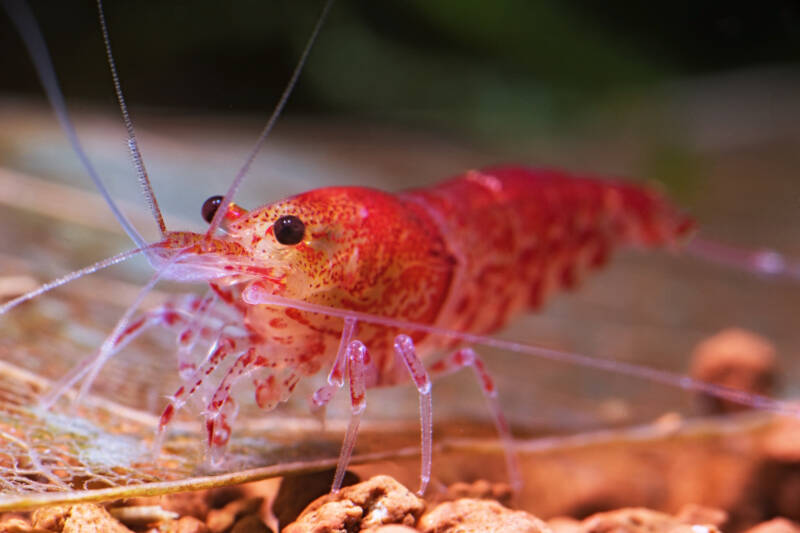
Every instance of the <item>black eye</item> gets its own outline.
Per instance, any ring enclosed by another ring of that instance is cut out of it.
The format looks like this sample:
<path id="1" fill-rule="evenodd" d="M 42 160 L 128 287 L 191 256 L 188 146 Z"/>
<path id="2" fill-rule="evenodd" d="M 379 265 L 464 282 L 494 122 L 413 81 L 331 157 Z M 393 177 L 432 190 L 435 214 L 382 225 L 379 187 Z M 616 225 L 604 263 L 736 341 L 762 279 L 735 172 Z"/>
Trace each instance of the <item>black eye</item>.
<path id="1" fill-rule="evenodd" d="M 305 225 L 299 218 L 293 215 L 286 215 L 277 219 L 273 226 L 273 230 L 275 237 L 279 243 L 286 245 L 295 245 L 302 241 L 305 233 Z"/>
<path id="2" fill-rule="evenodd" d="M 203 218 L 206 222 L 210 224 L 212 222 L 213 218 L 222 202 L 224 196 L 212 196 L 207 199 L 204 203 L 201 209 L 201 213 Z"/>

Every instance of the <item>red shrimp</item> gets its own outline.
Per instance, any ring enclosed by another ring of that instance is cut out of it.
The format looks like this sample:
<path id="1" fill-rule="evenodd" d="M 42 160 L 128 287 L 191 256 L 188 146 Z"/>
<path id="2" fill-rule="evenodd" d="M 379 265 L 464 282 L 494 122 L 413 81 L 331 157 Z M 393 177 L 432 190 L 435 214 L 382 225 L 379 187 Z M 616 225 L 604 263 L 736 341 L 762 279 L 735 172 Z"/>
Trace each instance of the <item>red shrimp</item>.
<path id="1" fill-rule="evenodd" d="M 173 394 L 161 417 L 159 431 L 162 436 L 175 412 L 193 395 L 202 395 L 209 456 L 218 462 L 230 438 L 238 408 L 230 393 L 239 379 L 251 378 L 258 406 L 269 410 L 288 398 L 300 379 L 326 370 L 329 382 L 312 395 L 314 409 L 323 409 L 335 391 L 348 381 L 352 411 L 332 489 L 339 488 L 353 448 L 368 388 L 413 382 L 420 394 L 422 468 L 420 492 L 424 491 L 431 473 L 432 419 L 431 378 L 468 366 L 474 370 L 506 448 L 509 474 L 515 483 L 519 482 L 510 431 L 497 403 L 497 390 L 480 357 L 469 346 L 476 336 L 497 331 L 522 311 L 539 309 L 556 289 L 573 289 L 586 272 L 604 265 L 614 248 L 629 246 L 679 248 L 692 230 L 693 221 L 648 187 L 569 175 L 559 171 L 504 166 L 469 172 L 433 187 L 391 194 L 363 187 L 334 187 L 314 190 L 250 211 L 229 202 L 235 186 L 224 197 L 211 197 L 203 207 L 203 217 L 212 225 L 209 233 L 167 232 L 161 218 L 123 105 L 135 161 L 163 235 L 162 241 L 146 246 L 133 228 L 126 228 L 158 272 L 142 293 L 161 279 L 208 282 L 212 291 L 203 298 L 193 297 L 132 317 L 142 298 L 133 303 L 99 351 L 68 374 L 44 400 L 45 406 L 83 377 L 82 391 L 87 390 L 103 363 L 149 327 L 162 325 L 178 331 L 178 368 L 185 385 Z M 685 380 L 686 384 L 708 392 L 755 404 L 763 400 Z M 0 307 L 0 313 L 76 276 L 71 275 Z M 638 374 L 681 385 L 685 382 L 642 370 Z M 76 273 L 82 274 L 121 260 L 121 256 Z M 220 382 L 207 383 L 217 367 L 224 369 Z M 197 348 L 200 339 L 211 347 L 205 353 Z M 782 405 L 764 400 L 763 405 L 778 410 Z M 213 233 L 220 221 L 224 236 Z M 123 101 L 112 62 L 118 96 Z M 237 179 L 245 174 L 250 158 Z M 636 373 L 623 365 L 615 368 Z"/>
<path id="2" fill-rule="evenodd" d="M 497 395 L 480 359 L 469 349 L 458 350 L 431 365 L 422 364 L 431 354 L 455 349 L 460 341 L 444 339 L 419 330 L 405 333 L 401 329 L 291 308 L 255 303 L 271 296 L 477 335 L 494 332 L 523 310 L 539 308 L 554 289 L 574 287 L 584 272 L 603 265 L 614 248 L 625 245 L 674 246 L 691 230 L 692 222 L 648 187 L 571 176 L 559 171 L 501 167 L 469 172 L 431 188 L 412 190 L 395 195 L 364 187 L 336 187 L 313 190 L 249 212 L 234 204 L 226 213 L 225 236 L 209 242 L 200 234 L 172 233 L 155 250 L 205 257 L 236 273 L 211 281 L 212 289 L 232 308 L 245 328 L 238 337 L 222 335 L 212 356 L 175 395 L 161 419 L 162 430 L 187 396 L 204 387 L 203 376 L 211 373 L 219 362 L 233 354 L 237 358 L 211 394 L 204 413 L 211 455 L 218 458 L 228 441 L 236 408 L 230 393 L 236 379 L 259 370 L 253 382 L 257 404 L 268 408 L 287 398 L 299 379 L 330 369 L 330 385 L 317 392 L 313 402 L 320 408 L 330 399 L 332 387 L 343 385 L 343 373 L 349 372 L 354 425 L 345 443 L 341 474 L 353 443 L 358 417 L 365 404 L 365 388 L 415 381 L 422 399 L 424 473 L 422 491 L 430 473 L 430 383 L 425 366 L 435 375 L 473 365 L 488 399 Z M 505 442 L 510 442 L 507 425 L 495 405 L 493 415 Z M 213 196 L 203 208 L 209 222 L 221 199 Z M 513 456 L 509 455 L 511 476 L 516 477 Z M 131 324 L 122 339 L 139 325 Z M 161 319 L 171 325 L 175 315 Z"/>

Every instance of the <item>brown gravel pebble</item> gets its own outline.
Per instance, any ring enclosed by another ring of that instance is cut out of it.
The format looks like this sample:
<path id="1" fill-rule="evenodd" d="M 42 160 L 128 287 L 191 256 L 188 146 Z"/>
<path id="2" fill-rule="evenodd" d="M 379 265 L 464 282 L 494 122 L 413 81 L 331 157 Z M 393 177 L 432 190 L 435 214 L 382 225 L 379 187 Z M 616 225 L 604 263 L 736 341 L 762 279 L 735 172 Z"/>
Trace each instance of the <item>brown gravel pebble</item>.
<path id="1" fill-rule="evenodd" d="M 32 513 L 31 520 L 31 524 L 35 527 L 52 531 L 61 531 L 68 516 L 71 510 L 71 506 L 62 505 L 58 506 L 46 507 L 37 509 Z"/>
<path id="2" fill-rule="evenodd" d="M 254 514 L 250 514 L 239 519 L 232 528 L 230 533 L 273 533 L 271 529 L 262 521 L 258 515 Z"/>
<path id="3" fill-rule="evenodd" d="M 104 507 L 94 504 L 75 504 L 49 507 L 38 509 L 32 514 L 32 526 L 58 533 L 131 533 L 131 531 L 110 515 Z"/>
<path id="4" fill-rule="evenodd" d="M 693 378 L 720 385 L 757 394 L 769 395 L 773 389 L 777 370 L 774 345 L 764 338 L 746 330 L 735 328 L 729 328 L 707 339 L 696 346 L 693 352 L 690 374 Z M 711 398 L 705 395 L 700 397 L 703 410 L 710 413 L 721 413 L 744 410 L 744 406 L 716 398 Z"/>
<path id="5" fill-rule="evenodd" d="M 246 496 L 244 486 L 230 486 L 228 487 L 221 487 L 212 489 L 202 492 L 205 500 L 209 508 L 217 509 L 222 508 L 229 504 Z"/>
<path id="6" fill-rule="evenodd" d="M 628 508 L 598 513 L 586 518 L 582 523 L 582 530 L 588 533 L 642 533 L 654 531 L 667 531 L 673 529 L 681 524 L 678 520 L 667 514 L 643 508 Z"/>
<path id="7" fill-rule="evenodd" d="M 555 533 L 582 533 L 581 523 L 579 520 L 569 517 L 556 517 L 548 520 L 546 522 L 549 528 Z"/>
<path id="8" fill-rule="evenodd" d="M 21 512 L 8 512 L 6 513 L 0 513 L 0 533 L 45 533 L 47 530 L 33 527 L 30 522 L 29 517 L 30 517 L 29 513 Z"/>
<path id="9" fill-rule="evenodd" d="M 176 520 L 180 515 L 172 511 L 167 511 L 158 505 L 137 505 L 135 506 L 126 505 L 109 507 L 106 509 L 113 517 L 127 527 L 135 529 L 170 521 Z"/>
<path id="10" fill-rule="evenodd" d="M 458 482 L 454 483 L 448 487 L 445 493 L 433 499 L 437 502 L 452 501 L 464 498 L 483 499 L 488 499 L 495 500 L 505 506 L 509 506 L 513 495 L 511 487 L 506 483 L 493 483 L 486 480 L 479 480 L 472 483 Z"/>
<path id="11" fill-rule="evenodd" d="M 787 467 L 785 472 L 779 481 L 774 498 L 774 503 L 776 514 L 795 520 L 800 520 L 800 465 L 795 465 L 791 467 Z"/>
<path id="12" fill-rule="evenodd" d="M 302 511 L 312 502 L 319 497 L 329 493 L 335 472 L 333 469 L 325 471 L 285 477 L 281 480 L 281 483 L 272 505 L 272 512 L 280 525 L 290 524 L 295 521 Z M 359 482 L 360 478 L 351 472 L 347 471 L 343 481 L 343 487 L 349 486 Z"/>
<path id="13" fill-rule="evenodd" d="M 763 504 L 766 508 L 766 516 L 781 516 L 791 520 L 800 521 L 800 444 L 800 421 L 788 417 L 781 420 L 765 437 L 762 443 L 764 458 L 760 476 L 756 483 L 755 491 L 762 495 Z"/>
<path id="14" fill-rule="evenodd" d="M 414 525 L 426 506 L 423 501 L 391 477 L 385 476 L 376 476 L 369 480 L 343 489 L 338 494 L 327 494 L 314 501 L 303 511 L 295 522 L 287 526 L 283 531 L 287 533 L 338 531 L 361 531 L 372 530 L 385 524 Z"/>
<path id="15" fill-rule="evenodd" d="M 582 532 L 587 533 L 651 533 L 655 532 L 686 533 L 699 533 L 696 527 L 668 514 L 644 508 L 627 508 L 606 512 L 598 513 L 587 518 L 582 522 Z M 706 533 L 719 533 L 715 525 L 700 525 Z"/>
<path id="16" fill-rule="evenodd" d="M 208 533 L 209 530 L 205 523 L 199 519 L 193 516 L 183 516 L 174 522 L 174 529 L 164 529 L 165 532 L 173 533 Z"/>
<path id="17" fill-rule="evenodd" d="M 320 533 L 359 530 L 358 525 L 364 513 L 363 509 L 349 501 L 340 501 L 338 502 L 328 502 L 309 512 L 302 513 L 297 520 L 283 529 L 281 533 Z"/>
<path id="18" fill-rule="evenodd" d="M 681 508 L 675 516 L 678 520 L 686 524 L 694 525 L 692 524 L 712 525 L 720 528 L 728 519 L 728 513 L 720 509 L 693 504 L 687 504 Z"/>
<path id="19" fill-rule="evenodd" d="M 210 510 L 206 521 L 206 525 L 211 533 L 221 533 L 230 530 L 234 525 L 236 518 L 233 514 L 220 510 Z"/>
<path id="20" fill-rule="evenodd" d="M 337 494 L 326 494 L 312 502 L 300 515 L 297 521 L 281 530 L 286 533 L 360 532 L 367 533 L 479 533 L 483 532 L 560 533 L 719 533 L 722 526 L 735 528 L 729 531 L 740 531 L 744 523 L 721 509 L 692 504 L 686 505 L 674 516 L 646 508 L 626 508 L 593 514 L 582 521 L 565 516 L 553 518 L 545 522 L 526 512 L 509 509 L 493 499 L 462 498 L 438 504 L 420 517 L 425 508 L 425 503 L 390 476 L 376 476 L 368 481 L 344 488 Z M 157 498 L 126 499 L 116 510 L 147 510 L 147 506 L 160 506 L 208 512 L 206 522 L 190 515 L 164 520 L 149 529 L 133 526 L 137 531 L 151 533 L 274 533 L 268 525 L 273 523 L 264 502 L 271 500 L 278 487 L 277 480 L 270 485 L 263 483 L 246 490 L 238 488 L 210 497 L 204 492 Z M 93 503 L 42 508 L 30 513 L 0 513 L 0 533 L 133 533 L 103 507 Z M 506 485 L 485 482 L 457 483 L 448 488 L 443 497 L 467 493 L 504 497 Z M 743 533 L 800 533 L 800 525 L 783 516 L 750 528 Z M 782 505 L 794 513 L 800 497 L 788 498 L 783 504 L 770 493 L 765 495 L 774 511 Z M 208 509 L 209 502 L 218 503 L 228 501 L 221 509 Z M 796 468 L 794 457 L 789 456 L 788 466 Z M 785 454 L 775 453 L 774 464 Z M 303 484 L 285 484 L 301 489 Z M 233 493 L 241 496 L 231 501 Z M 796 492 L 800 493 L 800 480 Z"/>
<path id="21" fill-rule="evenodd" d="M 158 499 L 158 504 L 162 506 L 165 510 L 173 511 L 181 516 L 192 516 L 204 521 L 210 508 L 205 491 L 194 491 L 168 495 Z"/>
<path id="22" fill-rule="evenodd" d="M 763 443 L 763 451 L 766 458 L 783 463 L 796 463 L 800 464 L 800 431 L 800 422 L 796 419 L 787 417 L 781 420 L 766 436 Z"/>
<path id="23" fill-rule="evenodd" d="M 489 532 L 502 533 L 551 533 L 550 529 L 545 522 L 524 511 L 513 511 L 492 500 L 465 499 L 442 503 L 430 512 L 423 515 L 418 524 L 418 528 L 425 533 L 462 533 L 466 532 L 475 533 Z"/>
<path id="24" fill-rule="evenodd" d="M 264 500 L 260 497 L 254 498 L 245 498 L 232 501 L 226 505 L 221 509 L 213 509 L 208 512 L 206 523 L 211 533 L 223 533 L 231 530 L 237 520 L 247 515 L 256 514 L 259 510 Z"/>
<path id="25" fill-rule="evenodd" d="M 156 505 L 161 506 L 164 510 L 174 512 L 181 516 L 193 516 L 205 522 L 208 512 L 212 509 L 219 509 L 232 502 L 247 496 L 242 486 L 235 486 L 199 491 L 184 492 L 155 497 L 149 497 L 133 498 L 125 501 L 126 506 L 141 506 Z"/>
<path id="26" fill-rule="evenodd" d="M 800 533 L 800 524 L 794 522 L 783 518 L 776 518 L 757 525 L 745 531 L 745 533 Z"/>
<path id="27" fill-rule="evenodd" d="M 4 518 L 0 523 L 0 533 L 50 533 L 46 530 L 32 527 L 28 521 L 24 519 L 16 517 L 12 517 L 10 518 Z"/>

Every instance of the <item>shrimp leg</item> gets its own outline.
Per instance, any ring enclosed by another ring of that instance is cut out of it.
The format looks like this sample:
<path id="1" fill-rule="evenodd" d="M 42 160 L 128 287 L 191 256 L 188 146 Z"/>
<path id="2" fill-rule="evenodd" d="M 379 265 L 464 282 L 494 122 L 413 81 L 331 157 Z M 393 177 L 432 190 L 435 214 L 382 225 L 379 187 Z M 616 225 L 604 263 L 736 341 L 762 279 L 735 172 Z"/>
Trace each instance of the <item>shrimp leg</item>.
<path id="1" fill-rule="evenodd" d="M 255 347 L 250 347 L 240 354 L 228 370 L 208 402 L 206 410 L 204 414 L 205 420 L 210 461 L 213 466 L 221 464 L 228 441 L 230 437 L 233 420 L 238 412 L 235 402 L 230 393 L 235 382 L 258 369 L 268 366 L 268 362 Z"/>
<path id="2" fill-rule="evenodd" d="M 147 330 L 158 325 L 170 325 L 184 320 L 184 311 L 169 305 L 165 305 L 145 313 L 128 323 L 122 320 L 118 321 L 118 327 L 99 351 L 84 359 L 55 384 L 49 392 L 40 399 L 40 407 L 48 409 L 54 405 L 58 398 L 85 376 L 89 374 L 81 386 L 80 391 L 74 400 L 74 404 L 79 404 L 81 399 L 88 391 L 97 374 L 104 364 L 136 338 Z"/>
<path id="3" fill-rule="evenodd" d="M 157 432 L 157 443 L 160 441 L 167 426 L 175 413 L 183 407 L 186 403 L 204 384 L 204 377 L 212 373 L 227 357 L 236 347 L 237 341 L 233 336 L 224 334 L 224 330 L 230 324 L 224 324 L 220 330 L 219 335 L 210 348 L 204 360 L 184 382 L 178 390 L 170 396 L 169 403 L 161 415 Z"/>
<path id="4" fill-rule="evenodd" d="M 180 341 L 191 334 L 193 347 L 195 339 L 208 337 L 202 326 L 208 316 L 208 306 L 213 302 L 206 298 L 200 302 L 193 296 L 178 304 L 168 302 L 161 306 L 141 314 L 125 323 L 124 329 L 118 329 L 118 334 L 109 336 L 107 346 L 83 360 L 54 385 L 51 391 L 40 399 L 40 405 L 44 408 L 50 408 L 64 392 L 89 373 L 73 403 L 77 405 L 88 390 L 102 366 L 144 332 L 156 326 L 168 327 L 186 325 L 179 338 L 179 344 L 183 350 L 184 344 Z M 179 356 L 179 369 L 191 364 L 188 360 L 188 355 Z M 196 312 L 202 310 L 202 316 Z"/>
<path id="5" fill-rule="evenodd" d="M 91 371 L 99 364 L 100 366 L 127 346 L 130 342 L 150 328 L 164 321 L 165 312 L 175 313 L 174 309 L 159 308 L 144 314 L 129 325 L 112 343 L 105 351 L 96 352 L 85 358 L 54 384 L 49 392 L 40 398 L 39 405 L 44 409 L 50 409 L 62 395 Z M 87 390 L 90 382 L 83 385 L 80 392 L 73 401 L 73 406 L 78 406 L 86 388 Z"/>
<path id="6" fill-rule="evenodd" d="M 464 348 L 454 352 L 431 365 L 429 369 L 432 375 L 437 376 L 449 374 L 466 367 L 472 368 L 479 383 L 505 451 L 505 459 L 511 486 L 516 492 L 521 489 L 522 482 L 520 470 L 515 450 L 514 440 L 507 421 L 498 402 L 497 391 L 492 378 L 488 372 L 482 359 L 476 354 L 472 348 Z"/>
<path id="7" fill-rule="evenodd" d="M 394 349 L 397 356 L 405 365 L 420 394 L 421 444 L 422 467 L 419 494 L 423 494 L 430 480 L 432 457 L 432 416 L 431 383 L 423 364 L 416 353 L 411 338 L 405 335 L 399 335 L 395 340 Z M 354 360 L 353 350 L 359 350 L 358 345 L 364 346 L 358 341 L 351 342 L 356 324 L 355 318 L 346 318 L 337 355 L 327 379 L 328 384 L 318 389 L 311 398 L 312 410 L 320 414 L 337 389 L 343 387 L 345 370 L 349 371 L 351 378 L 351 399 L 352 401 L 354 383 L 359 386 L 353 379 L 354 364 L 359 364 L 358 359 Z M 355 436 L 363 407 L 353 399 L 353 414 L 344 440 L 333 486 L 334 491 L 339 490 L 355 441 Z M 361 379 L 366 379 L 363 371 Z"/>
<path id="8" fill-rule="evenodd" d="M 212 307 L 217 297 L 213 291 L 209 290 L 202 300 L 198 300 L 193 294 L 187 307 L 195 311 L 193 318 L 178 335 L 178 340 L 177 365 L 179 374 L 182 380 L 187 381 L 196 369 L 197 363 L 192 360 L 191 356 L 198 340 L 202 337 L 202 326 Z"/>
<path id="9" fill-rule="evenodd" d="M 324 409 L 331 399 L 336 390 L 342 387 L 344 383 L 344 377 L 346 365 L 346 352 L 355 332 L 356 320 L 352 318 L 344 318 L 344 326 L 336 357 L 327 379 L 328 384 L 318 389 L 313 395 L 311 399 L 311 407 L 312 413 L 319 417 L 320 421 L 324 422 Z"/>
<path id="10" fill-rule="evenodd" d="M 412 339 L 406 335 L 399 335 L 395 338 L 394 349 L 397 357 L 403 361 L 419 393 L 420 407 L 421 441 L 421 466 L 419 496 L 423 495 L 430 480 L 432 461 L 432 434 L 433 430 L 432 411 L 431 382 L 423 363 L 416 353 Z"/>
<path id="11" fill-rule="evenodd" d="M 346 365 L 349 382 L 351 402 L 351 416 L 341 449 L 332 486 L 332 492 L 336 493 L 340 490 L 348 464 L 352 455 L 362 414 L 366 407 L 366 378 L 367 350 L 362 342 L 355 340 L 348 345 L 346 352 Z"/>

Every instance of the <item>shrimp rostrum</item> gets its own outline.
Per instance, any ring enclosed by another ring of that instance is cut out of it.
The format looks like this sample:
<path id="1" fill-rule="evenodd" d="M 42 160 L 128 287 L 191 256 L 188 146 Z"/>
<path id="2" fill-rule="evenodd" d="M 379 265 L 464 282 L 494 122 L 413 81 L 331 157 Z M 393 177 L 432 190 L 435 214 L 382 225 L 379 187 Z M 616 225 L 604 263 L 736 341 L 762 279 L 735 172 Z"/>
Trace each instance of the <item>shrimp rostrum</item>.
<path id="1" fill-rule="evenodd" d="M 287 90 L 254 149 L 225 196 L 210 197 L 201 208 L 210 226 L 206 233 L 167 231 L 152 192 L 120 89 L 101 6 L 100 22 L 137 172 L 163 236 L 160 241 L 147 245 L 117 208 L 85 156 L 69 121 L 41 36 L 30 15 L 19 2 L 4 0 L 28 45 L 47 93 L 74 147 L 106 200 L 138 248 L 69 275 L 0 306 L 0 314 L 56 286 L 142 252 L 157 271 L 101 347 L 61 380 L 41 402 L 47 407 L 78 381 L 84 394 L 106 361 L 149 327 L 162 326 L 174 330 L 178 338 L 177 364 L 182 386 L 173 393 L 160 419 L 158 443 L 175 413 L 193 397 L 201 401 L 209 458 L 219 463 L 230 439 L 238 408 L 233 393 L 243 379 L 251 381 L 257 405 L 268 410 L 287 400 L 301 379 L 324 372 L 328 381 L 311 396 L 312 409 L 322 411 L 339 388 L 349 388 L 351 414 L 332 487 L 338 491 L 352 452 L 368 389 L 412 382 L 419 392 L 421 429 L 421 493 L 430 480 L 432 448 L 432 378 L 467 367 L 473 369 L 505 448 L 511 482 L 520 483 L 510 431 L 500 409 L 495 384 L 472 346 L 522 312 L 540 309 L 555 290 L 574 288 L 585 274 L 604 265 L 615 248 L 633 246 L 681 249 L 693 230 L 694 222 L 653 189 L 644 186 L 572 175 L 559 171 L 509 166 L 472 170 L 435 186 L 393 194 L 366 187 L 333 187 L 314 190 L 248 211 L 231 199 L 282 107 L 322 22 L 321 16 Z M 602 363 L 595 366 L 641 376 L 774 410 L 797 412 L 778 402 L 631 365 Z M 144 294 L 160 279 L 208 283 L 210 290 L 202 297 L 192 296 L 136 315 Z M 764 271 L 756 253 L 744 267 L 776 274 L 774 262 Z M 559 358 L 592 365 L 590 357 L 563 354 Z M 708 256 L 714 249 L 700 247 L 696 250 Z"/>

